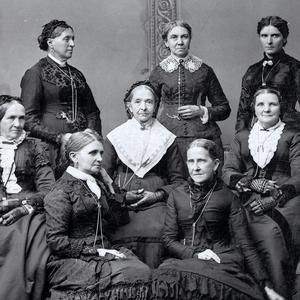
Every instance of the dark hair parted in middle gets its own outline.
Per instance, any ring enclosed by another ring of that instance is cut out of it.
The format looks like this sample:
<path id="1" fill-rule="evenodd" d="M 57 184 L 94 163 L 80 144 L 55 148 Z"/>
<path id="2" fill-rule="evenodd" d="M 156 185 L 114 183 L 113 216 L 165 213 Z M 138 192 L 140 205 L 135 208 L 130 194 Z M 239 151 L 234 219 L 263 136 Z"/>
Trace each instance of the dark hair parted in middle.
<path id="1" fill-rule="evenodd" d="M 0 95 L 0 121 L 3 118 L 9 106 L 15 103 L 18 103 L 22 105 L 23 107 L 22 99 L 18 97 L 7 95 Z"/>
<path id="2" fill-rule="evenodd" d="M 186 22 L 182 20 L 175 20 L 166 24 L 163 31 L 162 35 L 162 39 L 167 42 L 168 34 L 173 28 L 177 26 L 181 27 L 186 28 L 189 34 L 191 40 L 192 36 L 192 29 L 190 25 Z"/>
<path id="3" fill-rule="evenodd" d="M 73 30 L 73 28 L 64 21 L 62 20 L 60 21 L 55 19 L 44 25 L 43 28 L 42 32 L 38 37 L 39 48 L 44 51 L 48 51 L 48 44 L 47 42 L 49 38 L 54 38 L 60 36 L 62 32 L 69 28 Z"/>
<path id="4" fill-rule="evenodd" d="M 86 146 L 91 143 L 95 141 L 97 141 L 103 144 L 103 138 L 94 130 L 88 128 L 83 131 L 73 133 L 69 138 L 65 146 L 65 156 L 68 162 L 72 163 L 69 156 L 70 153 L 79 151 Z"/>
<path id="5" fill-rule="evenodd" d="M 135 89 L 140 86 L 143 86 L 147 89 L 153 94 L 155 102 L 157 103 L 158 101 L 158 97 L 153 86 L 150 82 L 149 80 L 145 80 L 141 81 L 138 81 L 131 85 L 131 86 L 126 92 L 124 99 L 125 107 L 128 118 L 132 118 L 132 117 L 128 110 L 127 103 L 131 101 L 134 93 Z"/>
<path id="6" fill-rule="evenodd" d="M 277 28 L 280 32 L 285 40 L 283 45 L 285 46 L 287 42 L 286 40 L 289 34 L 288 22 L 285 20 L 277 16 L 268 16 L 263 18 L 258 22 L 257 27 L 257 32 L 259 36 L 261 31 L 264 27 L 271 25 Z"/>
<path id="7" fill-rule="evenodd" d="M 203 139 L 197 139 L 190 143 L 187 148 L 187 151 L 192 148 L 196 147 L 201 148 L 203 148 L 208 151 L 209 155 L 212 160 L 218 159 L 220 160 L 222 159 L 221 150 L 220 148 L 214 141 L 201 138 Z"/>

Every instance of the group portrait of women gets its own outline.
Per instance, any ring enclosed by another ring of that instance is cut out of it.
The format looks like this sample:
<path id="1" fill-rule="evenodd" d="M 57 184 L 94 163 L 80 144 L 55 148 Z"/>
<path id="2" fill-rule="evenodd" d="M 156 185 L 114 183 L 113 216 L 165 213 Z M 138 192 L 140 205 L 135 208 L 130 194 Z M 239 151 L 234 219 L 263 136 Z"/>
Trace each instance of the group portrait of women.
<path id="1" fill-rule="evenodd" d="M 123 108 L 128 120 L 103 135 L 100 115 L 101 104 L 97 104 L 83 73 L 69 63 L 75 46 L 74 28 L 62 20 L 53 20 L 44 25 L 38 40 L 39 47 L 46 55 L 26 71 L 20 81 L 21 91 L 20 97 L 0 94 L 0 299 L 17 300 L 128 300 L 132 299 L 219 300 L 300 300 L 300 269 L 298 265 L 300 246 L 300 150 L 299 112 L 295 109 L 300 97 L 300 62 L 283 51 L 289 34 L 288 22 L 277 16 L 266 16 L 257 23 L 257 33 L 263 49 L 263 58 L 249 67 L 243 77 L 235 128 L 230 148 L 224 153 L 219 122 L 229 118 L 233 103 L 229 103 L 216 74 L 209 64 L 190 52 L 193 30 L 186 21 L 174 20 L 164 26 L 162 39 L 170 54 L 153 69 L 148 79 L 139 79 L 124 90 L 124 99 L 115 99 Z"/>

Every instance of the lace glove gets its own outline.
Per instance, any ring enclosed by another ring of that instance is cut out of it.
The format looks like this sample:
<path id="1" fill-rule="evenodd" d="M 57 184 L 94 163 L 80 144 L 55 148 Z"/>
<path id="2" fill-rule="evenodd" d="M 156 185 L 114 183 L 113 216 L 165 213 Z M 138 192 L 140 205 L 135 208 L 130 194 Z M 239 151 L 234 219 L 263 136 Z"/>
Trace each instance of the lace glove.
<path id="1" fill-rule="evenodd" d="M 279 188 L 277 188 L 271 191 L 271 195 L 277 202 L 279 207 L 283 207 L 286 203 L 289 200 L 297 196 L 296 190 L 294 186 L 292 185 L 283 185 Z"/>
<path id="2" fill-rule="evenodd" d="M 26 207 L 25 206 L 21 206 L 13 209 L 7 213 L 3 215 L 0 219 L 0 224 L 6 225 L 10 225 L 14 223 L 22 217 L 28 214 L 29 213 Z"/>
<path id="3" fill-rule="evenodd" d="M 275 181 L 270 180 L 263 178 L 257 178 L 250 181 L 250 189 L 254 191 L 259 193 L 264 194 L 267 192 L 271 191 L 276 188 L 278 188 L 278 186 Z"/>
<path id="4" fill-rule="evenodd" d="M 272 197 L 271 196 L 267 197 L 263 197 L 263 198 L 258 195 L 257 196 L 249 205 L 250 209 L 254 214 L 258 215 L 262 215 L 267 211 L 273 208 L 277 205 L 277 201 Z"/>

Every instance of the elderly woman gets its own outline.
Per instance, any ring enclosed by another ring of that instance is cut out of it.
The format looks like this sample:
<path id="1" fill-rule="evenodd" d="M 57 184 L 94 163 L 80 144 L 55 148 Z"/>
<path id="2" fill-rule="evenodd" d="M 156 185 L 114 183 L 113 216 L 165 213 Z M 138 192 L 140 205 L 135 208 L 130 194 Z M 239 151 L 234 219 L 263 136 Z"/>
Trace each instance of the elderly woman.
<path id="1" fill-rule="evenodd" d="M 236 300 L 265 299 L 260 289 L 264 288 L 270 299 L 283 299 L 268 286 L 268 278 L 261 264 L 248 232 L 246 217 L 239 201 L 229 189 L 225 186 L 217 175 L 217 170 L 220 163 L 221 152 L 217 145 L 212 141 L 204 139 L 197 139 L 190 144 L 187 151 L 187 165 L 190 176 L 186 183 L 176 188 L 169 196 L 163 237 L 164 243 L 171 257 L 162 263 L 153 275 L 153 290 L 155 294 L 155 299 L 193 299 Z"/>
<path id="2" fill-rule="evenodd" d="M 51 256 L 48 263 L 48 278 L 50 289 L 50 299 L 115 299 L 146 299 L 148 295 L 148 285 L 150 277 L 150 269 L 136 258 L 130 251 L 124 248 L 112 249 L 110 239 L 113 229 L 120 225 L 128 222 L 128 213 L 123 200 L 124 194 L 111 194 L 102 180 L 98 180 L 102 166 L 103 144 L 99 134 L 87 128 L 85 131 L 72 134 L 66 145 L 66 154 L 71 164 L 45 199 L 46 221 L 46 232 L 47 242 L 51 251 Z"/>
<path id="3" fill-rule="evenodd" d="M 236 127 L 236 131 L 240 131 L 247 128 L 250 130 L 255 122 L 253 112 L 251 108 L 253 100 L 253 96 L 257 90 L 262 85 L 266 85 L 271 86 L 279 90 L 286 105 L 286 111 L 283 117 L 283 121 L 290 124 L 299 129 L 300 115 L 295 108 L 296 103 L 300 101 L 300 62 L 294 58 L 286 54 L 283 48 L 287 42 L 287 38 L 289 33 L 288 22 L 277 16 L 269 16 L 263 18 L 258 22 L 257 31 L 264 53 L 264 57 L 258 62 L 250 66 L 244 76 L 242 82 L 242 88 L 237 116 Z"/>
<path id="4" fill-rule="evenodd" d="M 281 105 L 284 101 L 278 91 L 265 85 L 254 94 L 254 112 L 258 120 L 250 131 L 244 130 L 236 135 L 224 165 L 224 180 L 227 185 L 240 193 L 241 200 L 247 208 L 247 212 L 251 233 L 258 249 L 265 263 L 276 290 L 288 299 L 292 288 L 290 278 L 293 274 L 294 270 L 292 258 L 296 258 L 299 254 L 300 238 L 300 218 L 300 133 L 282 121 L 280 117 L 284 112 Z"/>
<path id="5" fill-rule="evenodd" d="M 54 183 L 54 177 L 48 158 L 47 146 L 35 138 L 28 138 L 23 128 L 25 121 L 25 109 L 20 98 L 4 95 L 0 95 L 0 186 L 1 190 L 0 211 L 0 299 L 40 299 L 43 291 L 44 274 L 47 258 L 49 254 L 44 238 L 43 215 L 43 199 Z"/>
<path id="6" fill-rule="evenodd" d="M 74 132 L 88 128 L 94 129 L 101 135 L 101 122 L 99 112 L 91 91 L 82 73 L 72 66 L 68 64 L 68 60 L 72 57 L 74 45 L 74 33 L 73 28 L 64 21 L 53 20 L 43 26 L 43 30 L 38 39 L 40 49 L 47 52 L 47 56 L 43 58 L 31 68 L 27 70 L 21 81 L 22 96 L 26 110 L 26 128 L 31 132 L 31 136 L 40 138 L 50 144 L 51 164 L 56 167 L 59 146 L 63 140 L 64 134 Z"/>
<path id="7" fill-rule="evenodd" d="M 183 180 L 183 162 L 178 149 L 174 135 L 157 121 L 153 116 L 157 102 L 157 98 L 149 81 L 141 81 L 131 86 L 125 97 L 125 103 L 130 119 L 109 133 L 105 144 L 104 165 L 108 173 L 119 187 L 126 191 L 126 202 L 131 209 L 130 214 L 130 223 L 119 228 L 113 238 L 115 243 L 125 244 L 129 248 L 143 261 L 153 268 L 159 265 L 163 252 L 163 246 L 161 240 L 161 234 L 163 226 L 165 213 L 165 201 L 170 191 Z"/>
<path id="8" fill-rule="evenodd" d="M 186 158 L 186 148 L 189 143 L 196 138 L 206 138 L 215 141 L 222 149 L 221 132 L 216 122 L 224 120 L 230 115 L 230 107 L 219 82 L 212 68 L 207 65 L 199 58 L 189 53 L 189 51 L 192 35 L 192 28 L 188 23 L 177 20 L 166 25 L 162 37 L 171 54 L 158 65 L 153 71 L 150 76 L 150 80 L 154 87 L 156 92 L 160 99 L 160 104 L 158 110 L 157 119 L 168 129 L 178 137 L 178 143 L 183 158 Z M 212 106 L 206 107 L 206 98 Z"/>

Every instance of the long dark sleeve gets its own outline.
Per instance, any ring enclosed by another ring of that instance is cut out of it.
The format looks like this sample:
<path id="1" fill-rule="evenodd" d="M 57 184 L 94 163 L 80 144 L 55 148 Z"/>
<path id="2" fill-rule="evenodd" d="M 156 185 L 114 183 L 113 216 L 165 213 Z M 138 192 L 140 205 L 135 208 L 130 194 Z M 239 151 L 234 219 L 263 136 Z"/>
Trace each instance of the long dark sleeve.
<path id="1" fill-rule="evenodd" d="M 72 216 L 72 203 L 69 194 L 65 192 L 61 189 L 54 189 L 45 197 L 46 223 L 46 239 L 52 253 L 60 257 L 77 258 L 81 255 L 84 247 L 84 239 L 75 239 L 69 238 L 68 234 Z"/>
<path id="2" fill-rule="evenodd" d="M 32 136 L 45 140 L 48 142 L 56 143 L 57 133 L 45 126 L 41 125 L 40 119 L 43 112 L 41 107 L 43 96 L 43 89 L 40 72 L 38 68 L 31 68 L 25 72 L 21 82 L 21 97 L 23 100 L 24 106 L 26 110 L 25 121 L 25 129 L 31 132 Z"/>
<path id="3" fill-rule="evenodd" d="M 194 248 L 182 244 L 177 240 L 179 239 L 178 232 L 179 232 L 177 218 L 177 212 L 174 199 L 174 193 L 170 193 L 167 204 L 167 210 L 165 220 L 163 235 L 162 239 L 165 247 L 170 255 L 177 258 L 184 259 L 188 258 L 192 258 L 194 254 Z"/>
<path id="4" fill-rule="evenodd" d="M 208 109 L 209 116 L 209 120 L 214 121 L 221 121 L 226 119 L 229 117 L 231 110 L 229 103 L 215 74 L 212 68 L 209 68 L 207 81 L 209 86 L 208 87 L 208 93 L 207 97 L 209 102 L 211 103 L 211 107 L 207 107 Z"/>

